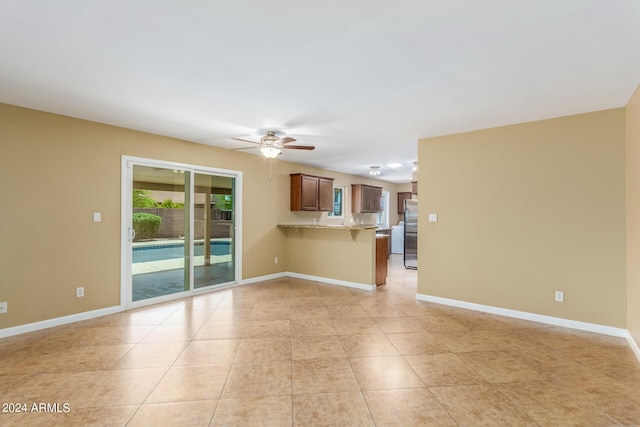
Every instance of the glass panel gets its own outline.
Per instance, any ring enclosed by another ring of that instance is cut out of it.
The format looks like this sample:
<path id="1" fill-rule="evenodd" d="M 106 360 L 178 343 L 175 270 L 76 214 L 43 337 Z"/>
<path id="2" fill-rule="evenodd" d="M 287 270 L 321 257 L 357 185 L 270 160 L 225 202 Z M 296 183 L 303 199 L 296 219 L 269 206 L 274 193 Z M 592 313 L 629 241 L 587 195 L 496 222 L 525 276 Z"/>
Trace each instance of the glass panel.
<path id="1" fill-rule="evenodd" d="M 328 212 L 328 217 L 339 217 L 339 218 L 343 217 L 343 210 L 344 202 L 343 204 L 344 187 L 333 187 L 333 211 Z"/>
<path id="2" fill-rule="evenodd" d="M 389 209 L 389 192 L 383 190 L 381 200 L 381 205 L 382 211 L 376 214 L 376 224 L 379 228 L 384 226 L 384 228 L 388 227 L 388 222 L 389 217 L 388 213 Z"/>
<path id="3" fill-rule="evenodd" d="M 234 178 L 195 173 L 194 196 L 194 287 L 199 288 L 235 281 L 234 254 Z"/>
<path id="4" fill-rule="evenodd" d="M 190 172 L 171 169 L 133 165 L 132 218 L 135 237 L 132 243 L 132 302 L 185 291 L 189 289 L 189 201 Z"/>

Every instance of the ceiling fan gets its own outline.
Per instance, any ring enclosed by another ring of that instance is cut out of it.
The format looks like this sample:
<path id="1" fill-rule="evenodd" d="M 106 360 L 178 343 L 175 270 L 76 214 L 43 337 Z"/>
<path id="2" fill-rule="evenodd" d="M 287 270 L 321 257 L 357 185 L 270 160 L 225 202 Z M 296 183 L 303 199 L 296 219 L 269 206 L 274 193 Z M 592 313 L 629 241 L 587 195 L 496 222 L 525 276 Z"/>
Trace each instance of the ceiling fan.
<path id="1" fill-rule="evenodd" d="M 236 140 L 255 144 L 259 147 L 247 147 L 237 148 L 233 150 L 239 150 L 259 148 L 265 157 L 270 158 L 274 158 L 281 154 L 284 149 L 311 150 L 315 150 L 315 146 L 299 145 L 288 145 L 291 143 L 297 141 L 293 138 L 289 137 L 278 137 L 275 131 L 267 131 L 265 135 L 260 140 L 260 142 L 256 142 L 239 138 L 230 138 Z"/>

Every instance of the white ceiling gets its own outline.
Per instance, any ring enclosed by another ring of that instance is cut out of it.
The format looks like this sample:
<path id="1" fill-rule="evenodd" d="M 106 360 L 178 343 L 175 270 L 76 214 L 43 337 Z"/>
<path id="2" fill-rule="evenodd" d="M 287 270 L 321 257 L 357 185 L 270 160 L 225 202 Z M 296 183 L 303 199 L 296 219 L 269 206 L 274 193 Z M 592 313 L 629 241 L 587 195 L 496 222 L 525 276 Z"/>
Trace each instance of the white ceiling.
<path id="1" fill-rule="evenodd" d="M 229 139 L 275 130 L 297 138 L 299 143 L 316 145 L 316 151 L 285 151 L 282 159 L 365 176 L 370 165 L 383 165 L 381 180 L 408 182 L 420 138 L 624 106 L 640 82 L 640 0 L 359 0 L 294 1 L 290 0 L 188 0 L 182 1 L 132 0 L 0 0 L 0 102 L 33 108 L 227 148 L 247 145 Z M 404 166 L 393 172 L 384 164 L 401 161 Z"/>

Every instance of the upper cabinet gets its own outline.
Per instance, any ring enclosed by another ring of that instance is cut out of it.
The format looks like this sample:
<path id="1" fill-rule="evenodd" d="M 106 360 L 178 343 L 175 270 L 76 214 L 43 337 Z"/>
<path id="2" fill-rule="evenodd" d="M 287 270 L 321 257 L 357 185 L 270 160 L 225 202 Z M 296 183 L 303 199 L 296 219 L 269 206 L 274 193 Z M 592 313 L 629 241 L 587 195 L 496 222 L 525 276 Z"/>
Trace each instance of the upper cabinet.
<path id="1" fill-rule="evenodd" d="M 326 178 L 318 177 L 318 211 L 333 211 L 333 178 Z"/>
<path id="2" fill-rule="evenodd" d="M 398 192 L 397 195 L 397 202 L 398 200 L 397 207 L 397 213 L 400 214 L 404 213 L 404 204 L 405 200 L 410 200 L 412 197 L 412 192 Z"/>
<path id="3" fill-rule="evenodd" d="M 412 194 L 417 196 L 418 194 L 418 181 L 411 181 L 412 189 Z"/>
<path id="4" fill-rule="evenodd" d="M 290 175 L 290 186 L 291 190 L 290 199 L 290 211 L 333 211 L 333 178 L 327 178 L 297 173 Z"/>
<path id="5" fill-rule="evenodd" d="M 382 211 L 381 201 L 382 195 L 382 188 L 363 184 L 352 184 L 352 204 L 351 202 L 352 213 L 377 213 Z"/>

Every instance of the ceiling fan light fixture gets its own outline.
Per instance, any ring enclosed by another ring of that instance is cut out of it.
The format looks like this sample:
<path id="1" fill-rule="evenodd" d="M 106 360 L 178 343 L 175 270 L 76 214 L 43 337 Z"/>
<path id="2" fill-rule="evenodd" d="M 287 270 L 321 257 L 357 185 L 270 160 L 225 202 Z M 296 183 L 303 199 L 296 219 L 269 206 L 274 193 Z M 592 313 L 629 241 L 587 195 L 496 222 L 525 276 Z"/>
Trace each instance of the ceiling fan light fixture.
<path id="1" fill-rule="evenodd" d="M 270 146 L 266 146 L 261 148 L 260 149 L 260 150 L 266 158 L 274 158 L 281 154 L 281 149 L 276 147 Z"/>
<path id="2" fill-rule="evenodd" d="M 415 161 L 414 160 L 412 170 L 413 172 L 417 172 L 418 170 L 418 163 L 419 162 Z"/>
<path id="3" fill-rule="evenodd" d="M 265 136 L 263 136 L 260 140 L 262 144 L 271 145 L 275 144 L 280 138 L 279 137 L 275 135 L 275 131 L 267 131 Z"/>
<path id="4" fill-rule="evenodd" d="M 381 174 L 380 167 L 381 166 L 370 166 L 370 169 L 369 174 L 372 176 L 378 176 Z"/>
<path id="5" fill-rule="evenodd" d="M 310 151 L 315 149 L 315 147 L 311 145 L 286 145 L 296 141 L 296 139 L 289 137 L 278 137 L 275 131 L 267 131 L 265 135 L 261 138 L 259 143 L 253 140 L 233 137 L 231 139 L 248 143 L 254 144 L 254 147 L 248 147 L 232 148 L 232 150 L 244 150 L 254 148 L 258 148 L 266 158 L 274 158 L 281 154 L 285 149 L 298 150 L 306 150 Z"/>

